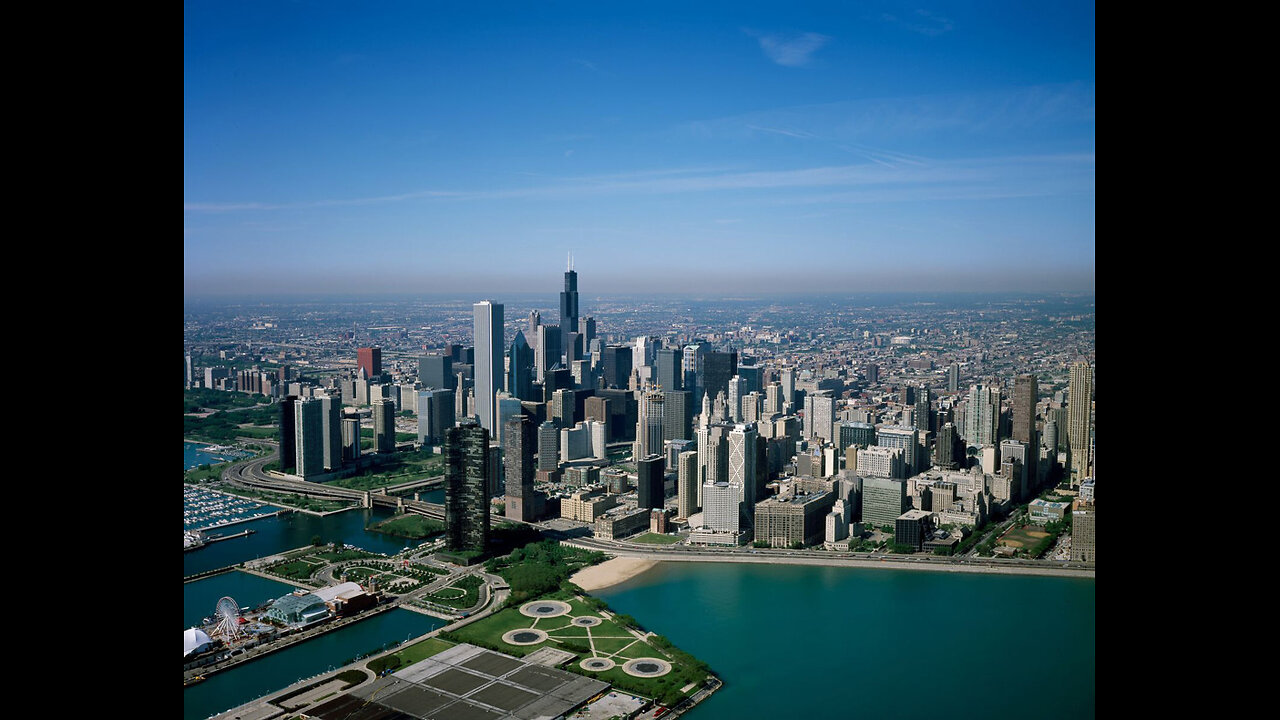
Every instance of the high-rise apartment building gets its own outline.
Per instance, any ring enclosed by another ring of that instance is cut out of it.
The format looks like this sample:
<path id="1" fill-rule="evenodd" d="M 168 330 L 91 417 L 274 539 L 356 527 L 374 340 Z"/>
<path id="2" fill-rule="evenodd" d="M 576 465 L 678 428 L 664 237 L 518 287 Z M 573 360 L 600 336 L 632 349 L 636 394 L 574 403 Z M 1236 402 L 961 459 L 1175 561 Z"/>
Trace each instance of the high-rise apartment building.
<path id="1" fill-rule="evenodd" d="M 862 521 L 872 527 L 888 526 L 893 527 L 898 519 L 907 509 L 906 481 L 887 478 L 864 476 L 862 482 Z M 859 464 L 861 468 L 861 458 Z"/>
<path id="2" fill-rule="evenodd" d="M 919 432 L 916 427 L 900 426 L 883 426 L 877 430 L 877 445 L 881 447 L 896 448 L 901 449 L 904 467 L 903 472 L 907 478 L 922 471 L 918 457 L 919 451 Z M 889 477 L 898 477 L 896 474 Z"/>
<path id="3" fill-rule="evenodd" d="M 295 406 L 298 400 L 298 396 L 290 394 L 278 403 L 279 411 L 280 439 L 279 443 L 280 471 L 284 473 L 292 473 L 296 467 Z"/>
<path id="4" fill-rule="evenodd" d="M 503 354 L 504 336 L 504 305 L 485 300 L 473 305 L 473 332 L 475 352 L 474 374 L 475 378 L 474 393 L 476 401 L 476 411 L 481 427 L 491 434 L 496 432 L 495 419 L 496 415 L 495 392 L 502 387 L 504 364 Z"/>
<path id="5" fill-rule="evenodd" d="M 377 453 L 382 454 L 394 453 L 396 444 L 395 413 L 395 404 L 392 400 L 382 399 L 374 403 L 373 410 L 375 441 L 375 449 Z"/>
<path id="6" fill-rule="evenodd" d="M 449 428 L 445 434 L 444 450 L 445 462 L 445 491 L 446 545 L 451 550 L 484 551 L 488 537 L 490 507 L 487 488 L 490 472 L 489 433 L 481 426 L 471 423 Z"/>
<path id="7" fill-rule="evenodd" d="M 697 486 L 699 482 L 697 475 L 697 451 L 686 451 L 680 453 L 678 457 L 677 476 L 677 517 L 687 519 L 697 512 L 699 508 L 697 504 L 698 493 Z"/>
<path id="8" fill-rule="evenodd" d="M 558 468 L 559 460 L 559 440 L 560 434 L 559 430 L 553 422 L 548 420 L 542 423 L 538 428 L 537 433 L 538 450 L 537 471 L 553 471 Z"/>
<path id="9" fill-rule="evenodd" d="M 1000 389 L 976 383 L 970 390 L 965 415 L 966 426 L 965 437 L 967 444 L 976 446 L 993 445 L 997 442 L 1000 404 Z"/>
<path id="10" fill-rule="evenodd" d="M 1036 406 L 1038 398 L 1038 388 L 1036 375 L 1031 374 L 1016 376 L 1013 403 L 1012 434 L 1013 439 L 1026 444 L 1034 444 L 1035 430 Z"/>
<path id="11" fill-rule="evenodd" d="M 535 512 L 534 486 L 535 468 L 534 462 L 535 434 L 533 424 L 526 415 L 520 414 L 509 419 L 503 429 L 503 445 L 505 456 L 505 516 L 510 519 L 526 522 L 536 521 Z"/>
<path id="12" fill-rule="evenodd" d="M 1071 366 L 1068 402 L 1068 435 L 1070 446 L 1070 477 L 1073 485 L 1077 485 L 1091 474 L 1092 429 L 1091 424 L 1092 402 L 1093 370 L 1087 361 L 1078 361 Z"/>
<path id="13" fill-rule="evenodd" d="M 959 391 L 959 365 L 953 362 L 948 368 L 948 372 L 947 389 L 949 393 L 955 393 Z"/>
<path id="14" fill-rule="evenodd" d="M 294 427 L 295 435 L 295 472 L 304 479 L 316 475 L 324 474 L 325 449 L 324 445 L 325 425 L 325 418 L 322 400 L 316 398 L 303 398 L 294 403 L 295 415 Z"/>
<path id="15" fill-rule="evenodd" d="M 339 397 L 326 395 L 320 398 L 323 417 L 323 428 L 322 432 L 324 465 L 326 471 L 332 472 L 342 469 L 342 452 L 341 419 L 342 404 Z"/>
<path id="16" fill-rule="evenodd" d="M 663 415 L 664 421 L 663 441 L 692 439 L 692 411 L 693 407 L 692 394 L 687 391 L 676 390 L 668 391 L 663 389 L 664 403 Z"/>
<path id="17" fill-rule="evenodd" d="M 812 438 L 816 437 L 826 440 L 832 440 L 833 423 L 835 412 L 835 400 L 827 390 L 805 396 L 805 438 Z"/>

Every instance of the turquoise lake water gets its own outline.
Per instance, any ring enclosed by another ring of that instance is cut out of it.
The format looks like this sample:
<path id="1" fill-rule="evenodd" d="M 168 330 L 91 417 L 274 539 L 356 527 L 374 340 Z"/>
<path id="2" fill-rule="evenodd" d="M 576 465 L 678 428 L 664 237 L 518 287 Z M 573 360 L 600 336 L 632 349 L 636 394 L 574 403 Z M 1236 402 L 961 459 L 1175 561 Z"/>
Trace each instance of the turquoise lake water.
<path id="1" fill-rule="evenodd" d="M 1085 579 L 841 568 L 666 562 L 623 584 L 595 592 L 616 611 L 632 615 L 647 629 L 665 636 L 682 649 L 705 661 L 727 685 L 688 715 L 691 719 L 841 717 L 864 718 L 1025 718 L 1073 720 L 1095 716 L 1095 581 Z"/>

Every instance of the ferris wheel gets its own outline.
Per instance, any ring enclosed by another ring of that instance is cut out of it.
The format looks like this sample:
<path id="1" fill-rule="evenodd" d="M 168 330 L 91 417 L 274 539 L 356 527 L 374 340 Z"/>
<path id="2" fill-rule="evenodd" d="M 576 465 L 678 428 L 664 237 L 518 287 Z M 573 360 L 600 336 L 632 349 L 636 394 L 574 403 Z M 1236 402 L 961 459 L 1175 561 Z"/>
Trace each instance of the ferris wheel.
<path id="1" fill-rule="evenodd" d="M 215 614 L 219 619 L 213 633 L 214 637 L 221 637 L 225 642 L 239 637 L 242 633 L 239 623 L 240 614 L 238 605 L 234 599 L 228 596 L 222 598 L 217 602 Z"/>

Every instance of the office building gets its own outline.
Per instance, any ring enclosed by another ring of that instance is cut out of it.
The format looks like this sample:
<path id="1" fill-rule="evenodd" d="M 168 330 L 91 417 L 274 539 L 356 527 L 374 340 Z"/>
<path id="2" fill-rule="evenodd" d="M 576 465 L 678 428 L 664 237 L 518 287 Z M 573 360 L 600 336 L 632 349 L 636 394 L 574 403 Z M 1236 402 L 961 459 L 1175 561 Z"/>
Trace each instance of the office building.
<path id="1" fill-rule="evenodd" d="M 454 387 L 455 382 L 453 370 L 453 360 L 449 355 L 429 354 L 419 357 L 419 381 L 424 389 L 449 389 Z"/>
<path id="2" fill-rule="evenodd" d="M 825 519 L 832 509 L 835 498 L 832 492 L 812 493 L 789 493 L 765 499 L 754 505 L 754 537 L 757 542 L 764 541 L 775 547 L 789 547 L 797 544 L 810 545 L 823 541 Z"/>
<path id="3" fill-rule="evenodd" d="M 518 330 L 510 348 L 506 386 L 507 392 L 513 396 L 522 400 L 536 400 L 533 389 L 535 353 L 529 345 L 523 332 Z"/>
<path id="4" fill-rule="evenodd" d="M 485 300 L 473 305 L 473 331 L 475 354 L 474 370 L 475 374 L 474 392 L 476 411 L 481 427 L 491 434 L 496 432 L 495 419 L 496 415 L 495 394 L 502 386 L 504 365 L 503 353 L 504 325 L 504 305 Z"/>
<path id="5" fill-rule="evenodd" d="M 876 427 L 869 422 L 841 422 L 838 429 L 838 451 L 843 454 L 849 447 L 866 448 L 876 444 Z"/>
<path id="6" fill-rule="evenodd" d="M 454 426 L 456 419 L 456 410 L 455 391 L 450 389 L 435 389 L 418 391 L 418 443 L 422 445 L 438 445 L 443 443 L 445 431 Z"/>
<path id="7" fill-rule="evenodd" d="M 708 352 L 702 360 L 702 370 L 699 374 L 700 385 L 703 392 L 713 398 L 717 397 L 722 392 L 727 399 L 729 392 L 729 381 L 737 372 L 738 355 L 736 351 L 728 352 Z"/>
<path id="8" fill-rule="evenodd" d="M 913 509 L 902 513 L 895 521 L 894 545 L 908 545 L 919 551 L 923 549 L 924 542 L 930 538 L 933 532 L 932 519 L 931 513 L 923 510 Z"/>
<path id="9" fill-rule="evenodd" d="M 618 495 L 613 495 L 597 489 L 588 491 L 584 490 L 573 493 L 567 498 L 561 498 L 561 518 L 582 522 L 593 523 L 609 510 L 619 505 Z"/>
<path id="10" fill-rule="evenodd" d="M 534 459 L 535 433 L 532 424 L 527 416 L 520 414 L 510 418 L 504 427 L 503 447 L 505 456 L 505 516 L 510 519 L 526 522 L 536 521 L 536 502 L 534 496 L 534 482 L 535 470 Z"/>
<path id="11" fill-rule="evenodd" d="M 866 525 L 874 527 L 894 526 L 897 520 L 907 509 L 906 481 L 879 477 L 869 477 L 864 475 L 862 479 L 862 520 Z"/>
<path id="12" fill-rule="evenodd" d="M 1068 402 L 1068 436 L 1070 448 L 1070 464 L 1069 468 L 1071 483 L 1076 486 L 1091 474 L 1092 426 L 1093 370 L 1087 361 L 1078 361 L 1071 366 Z"/>
<path id="13" fill-rule="evenodd" d="M 365 347 L 357 349 L 358 363 L 358 369 L 362 376 L 367 379 L 375 379 L 380 377 L 382 373 L 381 351 L 381 347 Z"/>
<path id="14" fill-rule="evenodd" d="M 373 408 L 375 443 L 375 449 L 378 454 L 394 454 L 396 445 L 395 412 L 395 402 L 384 399 L 374 403 Z"/>
<path id="15" fill-rule="evenodd" d="M 564 275 L 564 289 L 560 294 L 560 327 L 562 332 L 560 345 L 567 357 L 565 365 L 578 357 L 574 354 L 574 343 L 577 339 L 579 320 L 579 298 L 577 284 L 577 274 L 572 268 L 572 260 L 570 256 L 569 264 Z"/>
<path id="16" fill-rule="evenodd" d="M 611 540 L 626 537 L 649 527 L 652 509 L 638 507 L 633 509 L 622 507 L 615 507 L 597 518 L 593 530 L 594 538 Z"/>
<path id="17" fill-rule="evenodd" d="M 553 391 L 550 401 L 550 418 L 558 428 L 569 428 L 575 424 L 575 394 L 573 390 L 559 388 Z"/>
<path id="18" fill-rule="evenodd" d="M 742 398 L 745 393 L 743 391 L 743 381 L 740 376 L 736 375 L 730 379 L 728 392 L 729 414 L 729 418 L 734 422 L 742 422 Z"/>
<path id="19" fill-rule="evenodd" d="M 859 475 L 886 478 L 906 478 L 903 449 L 875 446 L 864 449 L 856 450 L 856 470 Z"/>
<path id="20" fill-rule="evenodd" d="M 640 393 L 639 412 L 636 430 L 636 439 L 632 456 L 638 459 L 662 453 L 665 427 L 665 397 L 661 391 L 652 390 Z"/>
<path id="21" fill-rule="evenodd" d="M 488 486 L 490 471 L 489 432 L 473 422 L 450 428 L 445 433 L 444 451 L 445 461 L 445 492 L 446 544 L 449 550 L 484 551 L 488 537 L 490 508 Z"/>
<path id="22" fill-rule="evenodd" d="M 759 498 L 762 488 L 758 482 L 758 453 L 757 448 L 758 434 L 754 424 L 737 424 L 727 432 L 728 483 L 738 488 L 745 508 L 750 509 Z"/>
<path id="23" fill-rule="evenodd" d="M 947 422 L 939 428 L 935 445 L 934 458 L 934 465 L 942 469 L 949 470 L 956 469 L 958 464 L 956 460 L 957 454 L 957 439 L 954 424 Z"/>
<path id="24" fill-rule="evenodd" d="M 678 391 L 683 389 L 683 374 L 681 368 L 681 362 L 683 354 L 683 349 L 677 346 L 673 348 L 662 348 L 657 350 L 655 361 L 657 386 L 664 392 Z"/>
<path id="25" fill-rule="evenodd" d="M 632 373 L 632 347 L 624 345 L 614 345 L 604 348 L 602 359 L 604 387 L 609 388 L 615 388 L 626 389 L 629 384 L 630 377 Z"/>
<path id="26" fill-rule="evenodd" d="M 535 376 L 538 382 L 544 382 L 547 372 L 561 364 L 562 347 L 561 349 L 562 336 L 558 325 L 539 325 L 537 331 L 537 344 L 534 349 L 535 357 Z"/>
<path id="27" fill-rule="evenodd" d="M 948 369 L 947 389 L 949 393 L 956 393 L 959 389 L 959 365 L 953 362 Z"/>
<path id="28" fill-rule="evenodd" d="M 691 440 L 693 436 L 692 431 L 693 409 L 692 392 L 676 390 L 672 391 L 663 390 L 664 401 L 663 416 L 664 420 L 663 437 L 664 442 L 675 440 Z"/>
<path id="29" fill-rule="evenodd" d="M 908 477 L 924 471 L 918 458 L 919 450 L 919 432 L 916 427 L 900 426 L 883 426 L 877 430 L 877 445 L 881 447 L 901 448 L 904 467 L 902 477 Z M 895 474 L 889 477 L 900 477 Z"/>
<path id="30" fill-rule="evenodd" d="M 660 455 L 653 454 L 643 458 L 637 461 L 637 484 L 638 508 L 662 508 L 664 504 L 664 471 L 665 459 Z"/>

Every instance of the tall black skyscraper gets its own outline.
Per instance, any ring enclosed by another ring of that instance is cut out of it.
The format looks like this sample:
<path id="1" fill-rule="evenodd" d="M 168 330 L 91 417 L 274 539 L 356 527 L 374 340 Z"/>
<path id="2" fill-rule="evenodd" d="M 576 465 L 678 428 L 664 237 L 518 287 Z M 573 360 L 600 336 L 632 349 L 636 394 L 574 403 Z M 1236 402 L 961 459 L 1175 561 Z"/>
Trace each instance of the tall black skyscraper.
<path id="1" fill-rule="evenodd" d="M 488 536 L 490 507 L 487 489 L 489 473 L 489 433 L 478 424 L 469 423 L 449 428 L 445 433 L 444 451 L 445 461 L 445 492 L 446 538 L 448 549 L 484 551 Z"/>
<path id="2" fill-rule="evenodd" d="M 737 364 L 738 356 L 736 351 L 730 352 L 711 352 L 707 354 L 703 362 L 702 385 L 705 394 L 714 401 L 718 393 L 723 392 L 728 397 L 729 381 L 737 372 Z"/>
<path id="3" fill-rule="evenodd" d="M 564 290 L 560 295 L 560 313 L 561 351 L 572 356 L 574 347 L 573 340 L 570 335 L 576 333 L 578 328 L 579 305 L 577 283 L 577 274 L 572 268 L 572 261 L 570 256 L 569 265 L 564 276 Z M 551 359 L 551 364 L 561 360 L 557 357 Z"/>
<path id="4" fill-rule="evenodd" d="M 664 473 L 665 459 L 660 455 L 653 455 L 636 461 L 638 474 L 637 484 L 638 508 L 662 508 L 664 504 Z"/>
<path id="5" fill-rule="evenodd" d="M 296 395 L 288 395 L 279 402 L 280 418 L 280 441 L 279 445 L 280 461 L 280 471 L 288 473 L 294 470 L 296 466 L 296 456 L 295 405 L 298 399 Z"/>
<path id="6" fill-rule="evenodd" d="M 504 428 L 503 443 L 505 454 L 505 514 L 507 518 L 526 522 L 536 520 L 536 509 L 534 499 L 534 482 L 535 472 L 534 457 L 536 438 L 534 427 L 527 416 L 522 414 L 511 417 Z"/>
<path id="7" fill-rule="evenodd" d="M 605 347 L 602 362 L 604 369 L 605 387 L 624 389 L 628 388 L 632 369 L 632 347 L 623 345 Z"/>
<path id="8" fill-rule="evenodd" d="M 528 343 L 522 331 L 517 331 L 516 335 L 510 348 L 510 358 L 507 382 L 507 391 L 521 400 L 534 400 L 532 383 L 533 379 L 535 353 Z"/>

